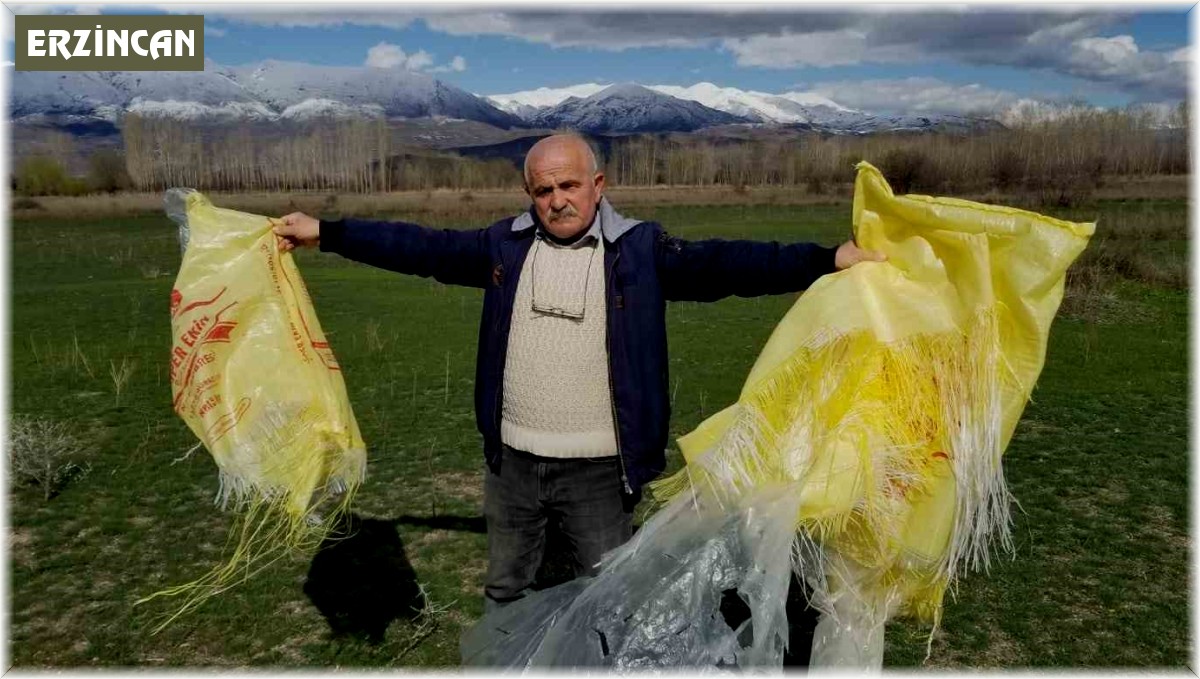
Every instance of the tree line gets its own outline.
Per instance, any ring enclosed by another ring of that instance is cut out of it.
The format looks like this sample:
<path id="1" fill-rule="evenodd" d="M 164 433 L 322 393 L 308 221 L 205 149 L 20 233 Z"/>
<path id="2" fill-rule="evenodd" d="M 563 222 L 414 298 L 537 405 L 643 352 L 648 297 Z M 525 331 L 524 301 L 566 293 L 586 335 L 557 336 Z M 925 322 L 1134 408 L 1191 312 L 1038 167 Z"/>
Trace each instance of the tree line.
<path id="1" fill-rule="evenodd" d="M 991 189 L 1040 191 L 1047 202 L 1070 200 L 1067 194 L 1100 185 L 1106 177 L 1185 174 L 1189 171 L 1186 109 L 1181 106 L 1169 129 L 1161 127 L 1145 113 L 1080 109 L 1055 118 L 1021 121 L 1008 127 L 979 133 L 888 133 L 860 136 L 841 136 L 803 133 L 735 139 L 698 134 L 638 135 L 610 139 L 601 158 L 610 184 L 625 186 L 800 186 L 813 193 L 853 181 L 855 163 L 865 159 L 879 166 L 898 192 L 960 192 Z M 217 126 L 130 114 L 123 121 L 123 153 L 108 151 L 94 155 L 88 181 L 68 178 L 51 157 L 28 157 L 15 174 L 14 188 L 23 195 L 125 190 L 160 191 L 173 186 L 232 192 L 313 191 L 364 193 L 411 190 L 512 188 L 522 185 L 519 161 L 500 158 L 482 159 L 397 144 L 385 120 L 338 120 L 290 128 L 249 125 Z"/>
<path id="2" fill-rule="evenodd" d="M 204 190 L 237 191 L 326 191 L 356 193 L 439 188 L 465 189 L 510 186 L 521 177 L 506 161 L 475 161 L 452 154 L 395 145 L 386 120 L 347 119 L 272 131 L 262 126 L 203 127 L 185 121 L 132 115 L 126 116 L 123 132 L 127 168 L 134 187 L 155 192 L 172 186 L 188 186 Z"/>
<path id="3" fill-rule="evenodd" d="M 893 132 L 859 136 L 807 135 L 798 138 L 716 142 L 699 136 L 668 138 L 645 136 L 627 138 L 613 144 L 606 166 L 609 180 L 618 185 L 659 185 L 804 186 L 812 192 L 853 181 L 855 163 L 864 159 L 880 167 L 898 192 L 925 191 L 959 192 L 994 189 L 1007 190 L 1022 188 L 1054 192 L 1084 185 L 1100 185 L 1105 177 L 1186 174 L 1189 170 L 1186 109 L 1181 105 L 1168 128 L 1146 112 L 1077 110 L 1055 119 L 1017 121 L 1009 127 L 971 134 Z"/>

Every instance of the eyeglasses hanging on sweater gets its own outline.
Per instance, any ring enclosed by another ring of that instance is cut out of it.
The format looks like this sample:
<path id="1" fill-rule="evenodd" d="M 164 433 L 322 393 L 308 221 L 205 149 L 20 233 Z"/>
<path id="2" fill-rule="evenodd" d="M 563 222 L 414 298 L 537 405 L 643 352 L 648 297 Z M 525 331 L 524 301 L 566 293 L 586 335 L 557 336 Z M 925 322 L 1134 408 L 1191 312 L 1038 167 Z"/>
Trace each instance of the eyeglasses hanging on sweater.
<path id="1" fill-rule="evenodd" d="M 563 246 L 548 242 L 544 236 L 539 234 L 534 244 L 529 268 L 532 281 L 532 310 L 537 313 L 583 321 L 585 314 L 588 288 L 592 267 L 597 254 L 601 250 L 595 238 L 586 238 L 573 246 Z M 539 267 L 539 255 L 542 261 Z"/>

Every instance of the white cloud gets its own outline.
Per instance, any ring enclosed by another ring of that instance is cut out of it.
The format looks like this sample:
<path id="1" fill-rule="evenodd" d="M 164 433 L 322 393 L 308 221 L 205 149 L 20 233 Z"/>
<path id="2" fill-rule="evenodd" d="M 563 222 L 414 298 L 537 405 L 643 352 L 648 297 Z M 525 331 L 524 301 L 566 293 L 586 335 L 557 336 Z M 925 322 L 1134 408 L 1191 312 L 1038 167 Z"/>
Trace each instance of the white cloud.
<path id="1" fill-rule="evenodd" d="M 729 39 L 724 41 L 724 47 L 735 55 L 738 65 L 771 68 L 793 68 L 799 66 L 825 67 L 858 64 L 864 62 L 896 62 L 919 58 L 919 53 L 908 45 L 875 45 L 869 32 L 857 28 L 799 34 L 760 35 L 742 39 Z"/>
<path id="2" fill-rule="evenodd" d="M 423 71 L 431 73 L 460 72 L 465 71 L 467 67 L 466 60 L 461 56 L 455 56 L 449 63 L 434 67 L 435 61 L 431 54 L 423 50 L 407 53 L 398 45 L 385 42 L 380 42 L 369 49 L 364 65 L 377 68 L 400 68 L 412 71 Z"/>
<path id="3" fill-rule="evenodd" d="M 205 37 L 214 37 L 219 38 L 227 36 L 227 31 L 223 29 L 207 25 L 204 26 L 204 33 Z"/>
<path id="4" fill-rule="evenodd" d="M 1083 63 L 1091 63 L 1100 62 L 1113 66 L 1119 66 L 1132 59 L 1138 58 L 1139 50 L 1133 37 L 1129 35 L 1120 35 L 1109 38 L 1097 37 L 1080 39 L 1074 42 L 1074 52 L 1071 58 Z"/>
<path id="5" fill-rule="evenodd" d="M 845 30 L 792 35 L 786 34 L 777 36 L 760 35 L 742 39 L 731 39 L 724 41 L 724 46 L 736 56 L 738 65 L 774 68 L 789 68 L 801 65 L 825 67 L 860 63 L 867 51 L 866 33 L 854 30 Z"/>
<path id="6" fill-rule="evenodd" d="M 450 63 L 430 69 L 429 72 L 433 73 L 450 72 L 464 72 L 467 68 L 466 60 L 461 56 L 455 56 Z"/>
<path id="7" fill-rule="evenodd" d="M 407 54 L 397 45 L 381 42 L 369 49 L 364 65 L 377 68 L 400 68 L 415 71 L 419 71 L 427 68 L 433 64 L 432 56 L 423 49 L 411 54 Z"/>
<path id="8" fill-rule="evenodd" d="M 1082 38 L 1071 43 L 1064 70 L 1071 75 L 1094 81 L 1115 83 L 1138 92 L 1168 98 L 1184 98 L 1187 86 L 1189 61 L 1186 48 L 1167 52 L 1141 51 L 1132 35 L 1119 36 Z"/>
<path id="9" fill-rule="evenodd" d="M 904 113 L 935 113 L 999 115 L 1020 101 L 1020 97 L 1011 91 L 994 89 L 977 84 L 959 85 L 928 77 L 828 82 L 815 85 L 810 91 L 833 100 L 846 107 L 862 110 Z"/>
<path id="10" fill-rule="evenodd" d="M 718 36 L 699 36 L 675 35 L 659 21 L 642 13 L 602 12 L 584 9 L 571 11 L 549 12 L 477 12 L 463 11 L 427 14 L 422 18 L 431 29 L 455 36 L 484 35 L 496 35 L 512 37 L 527 42 L 552 45 L 556 47 L 575 46 L 611 51 L 642 47 L 695 47 L 705 45 Z"/>
<path id="11" fill-rule="evenodd" d="M 393 68 L 407 64 L 407 55 L 399 46 L 382 42 L 368 49 L 368 54 L 364 64 L 368 66 L 379 68 Z"/>
<path id="12" fill-rule="evenodd" d="M 453 35 L 510 34 L 514 33 L 517 29 L 515 25 L 503 12 L 493 13 L 471 13 L 440 15 L 432 15 L 425 17 L 426 23 L 433 29 Z M 536 42 L 544 41 L 545 36 L 532 36 Z"/>
<path id="13" fill-rule="evenodd" d="M 423 50 L 418 50 L 416 53 L 410 54 L 404 67 L 413 71 L 420 71 L 428 68 L 433 65 L 433 58 L 429 53 Z"/>

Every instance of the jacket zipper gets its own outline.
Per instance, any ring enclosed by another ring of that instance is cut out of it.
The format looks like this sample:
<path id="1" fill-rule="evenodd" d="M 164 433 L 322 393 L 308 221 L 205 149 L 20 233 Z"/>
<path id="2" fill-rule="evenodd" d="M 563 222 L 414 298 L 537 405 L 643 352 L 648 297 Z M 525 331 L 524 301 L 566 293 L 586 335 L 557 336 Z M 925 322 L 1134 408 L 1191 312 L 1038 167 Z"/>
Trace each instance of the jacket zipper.
<path id="1" fill-rule="evenodd" d="M 503 336 L 504 350 L 501 354 L 501 359 L 494 399 L 494 423 L 495 429 L 501 441 L 500 449 L 503 451 L 502 437 L 500 433 L 502 425 L 503 374 L 506 368 L 507 350 L 509 339 L 507 331 Z M 504 289 L 506 281 L 502 278 L 505 267 L 503 246 L 501 246 L 499 268 L 501 275 L 498 286 L 503 303 L 508 305 L 507 313 L 510 319 L 510 331 L 511 329 L 511 316 L 515 305 L 513 300 Z M 503 310 L 496 320 L 496 325 L 499 326 L 504 315 Z M 508 285 L 512 285 L 512 281 L 507 281 Z M 513 294 L 515 298 L 515 289 Z"/>
<path id="2" fill-rule="evenodd" d="M 616 404 L 612 366 L 612 354 L 611 323 L 610 328 L 606 329 L 606 344 L 607 350 L 606 354 L 609 379 L 610 405 L 612 412 L 615 439 L 617 447 L 617 454 L 620 467 L 621 479 L 625 493 L 632 496 L 632 489 L 629 483 L 625 466 L 620 440 L 620 430 Z M 620 255 L 620 250 L 618 250 L 613 260 L 609 280 L 613 280 L 615 290 L 615 271 Z"/>

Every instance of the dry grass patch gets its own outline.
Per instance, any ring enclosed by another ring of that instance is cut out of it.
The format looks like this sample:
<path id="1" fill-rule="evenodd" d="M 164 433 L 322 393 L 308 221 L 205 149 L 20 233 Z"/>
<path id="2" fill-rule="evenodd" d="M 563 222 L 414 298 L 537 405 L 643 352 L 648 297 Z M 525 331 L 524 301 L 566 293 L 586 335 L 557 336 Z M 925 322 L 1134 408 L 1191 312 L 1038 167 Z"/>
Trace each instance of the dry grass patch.
<path id="1" fill-rule="evenodd" d="M 1060 307 L 1060 313 L 1062 317 L 1103 326 L 1126 324 L 1150 325 L 1160 319 L 1161 313 L 1152 306 L 1132 300 L 1123 299 L 1108 287 L 1108 282 L 1097 281 L 1093 284 L 1081 284 L 1068 287 Z M 1081 276 L 1091 276 L 1085 268 Z M 1108 274 L 1097 274 L 1097 278 Z"/>
<path id="2" fill-rule="evenodd" d="M 1063 508 L 1068 510 L 1080 518 L 1093 519 L 1103 518 L 1114 523 L 1124 523 L 1123 518 L 1112 515 L 1112 509 L 1106 502 L 1102 501 L 1100 494 L 1094 489 L 1083 491 L 1062 497 L 1060 501 Z"/>
<path id="3" fill-rule="evenodd" d="M 994 624 L 990 624 L 988 631 L 988 644 L 980 657 L 971 664 L 990 667 L 1009 667 L 1018 666 L 1021 661 L 1020 645 L 1015 642 L 1012 637 Z"/>
<path id="4" fill-rule="evenodd" d="M 433 479 L 433 488 L 439 495 L 448 496 L 470 503 L 481 506 L 483 501 L 483 484 L 484 478 L 482 472 L 446 472 L 435 475 Z"/>
<path id="5" fill-rule="evenodd" d="M 455 533 L 449 530 L 443 529 L 433 529 L 420 535 L 407 546 L 411 549 L 423 549 L 423 548 L 442 544 L 456 539 Z"/>
<path id="6" fill-rule="evenodd" d="M 8 544 L 9 544 L 9 554 L 15 564 L 22 566 L 27 566 L 32 562 L 34 538 L 32 530 L 13 527 L 15 528 L 10 529 Z"/>
<path id="7" fill-rule="evenodd" d="M 156 523 L 154 518 L 147 516 L 135 515 L 137 516 L 132 516 L 127 519 L 130 524 L 136 527 L 142 528 L 147 527 Z"/>
<path id="8" fill-rule="evenodd" d="M 484 586 L 484 580 L 486 573 L 486 562 L 482 559 L 468 560 L 461 562 L 458 570 L 464 590 L 473 592 L 482 591 Z"/>
<path id="9" fill-rule="evenodd" d="M 1129 501 L 1129 493 L 1123 481 L 1115 480 L 1106 486 L 1100 487 L 1095 489 L 1095 494 L 1098 499 L 1106 504 L 1113 505 L 1122 505 Z"/>
<path id="10" fill-rule="evenodd" d="M 1167 542 L 1171 547 L 1185 552 L 1190 549 L 1191 541 L 1190 537 L 1186 531 L 1180 531 L 1176 526 L 1175 516 L 1171 509 L 1161 505 L 1153 505 L 1148 508 L 1143 530 Z"/>

